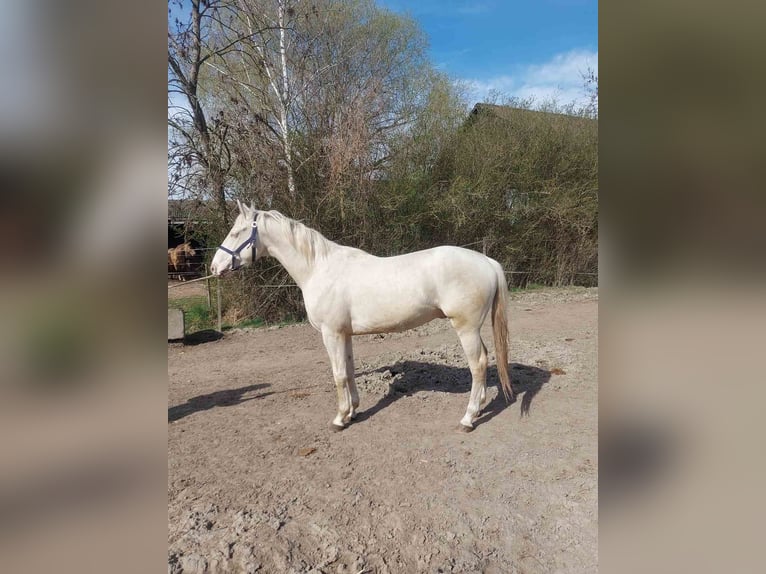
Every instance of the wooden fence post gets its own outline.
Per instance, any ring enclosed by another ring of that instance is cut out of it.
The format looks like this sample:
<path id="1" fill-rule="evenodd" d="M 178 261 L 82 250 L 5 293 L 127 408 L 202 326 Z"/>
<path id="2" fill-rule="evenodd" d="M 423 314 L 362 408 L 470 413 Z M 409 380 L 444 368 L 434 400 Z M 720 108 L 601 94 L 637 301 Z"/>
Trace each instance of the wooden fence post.
<path id="1" fill-rule="evenodd" d="M 216 283 L 217 285 L 217 320 L 218 332 L 222 332 L 222 325 L 221 302 L 221 298 L 220 279 L 217 279 Z"/>
<path id="2" fill-rule="evenodd" d="M 212 302 L 211 288 L 209 276 L 206 280 L 207 294 L 207 299 L 208 309 L 212 308 L 211 300 Z M 206 263 L 205 262 L 204 267 L 205 276 L 208 276 L 208 267 Z"/>

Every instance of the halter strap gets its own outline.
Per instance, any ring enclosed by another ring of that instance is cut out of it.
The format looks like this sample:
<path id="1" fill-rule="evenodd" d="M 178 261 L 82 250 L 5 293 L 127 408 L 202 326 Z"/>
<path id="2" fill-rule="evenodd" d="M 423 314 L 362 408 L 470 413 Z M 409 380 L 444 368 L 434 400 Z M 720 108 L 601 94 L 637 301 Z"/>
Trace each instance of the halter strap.
<path id="1" fill-rule="evenodd" d="M 235 249 L 231 250 L 220 244 L 218 248 L 226 253 L 230 254 L 232 258 L 232 262 L 231 267 L 233 271 L 241 267 L 241 260 L 242 262 L 241 254 L 242 250 L 251 245 L 252 247 L 253 262 L 256 258 L 256 250 L 257 224 L 255 220 L 251 224 L 251 235 Z"/>

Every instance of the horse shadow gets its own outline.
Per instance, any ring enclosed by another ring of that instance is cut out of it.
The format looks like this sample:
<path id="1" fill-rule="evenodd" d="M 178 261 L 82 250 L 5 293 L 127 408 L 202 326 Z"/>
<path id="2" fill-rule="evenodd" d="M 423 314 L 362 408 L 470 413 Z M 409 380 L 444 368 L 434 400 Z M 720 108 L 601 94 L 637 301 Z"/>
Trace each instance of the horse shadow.
<path id="1" fill-rule="evenodd" d="M 251 385 L 234 389 L 228 389 L 197 396 L 190 399 L 184 404 L 173 406 L 168 409 L 168 422 L 174 422 L 194 413 L 210 409 L 215 407 L 232 406 L 248 401 L 265 397 L 274 393 L 267 392 L 244 398 L 242 397 L 249 392 L 269 387 L 271 385 L 263 383 Z"/>
<path id="2" fill-rule="evenodd" d="M 383 373 L 388 372 L 395 378 L 388 391 L 376 404 L 357 414 L 354 423 L 363 422 L 401 398 L 422 391 L 436 391 L 454 393 L 469 393 L 473 381 L 468 367 L 459 367 L 406 360 L 398 362 L 394 365 L 364 372 L 358 374 Z M 497 367 L 493 365 L 487 368 L 487 388 L 498 387 L 498 393 L 482 410 L 474 424 L 475 428 L 489 421 L 521 398 L 520 410 L 521 416 L 529 416 L 533 399 L 550 379 L 552 372 L 538 367 L 513 363 L 510 370 L 511 384 L 515 397 L 507 403 L 499 386 Z"/>

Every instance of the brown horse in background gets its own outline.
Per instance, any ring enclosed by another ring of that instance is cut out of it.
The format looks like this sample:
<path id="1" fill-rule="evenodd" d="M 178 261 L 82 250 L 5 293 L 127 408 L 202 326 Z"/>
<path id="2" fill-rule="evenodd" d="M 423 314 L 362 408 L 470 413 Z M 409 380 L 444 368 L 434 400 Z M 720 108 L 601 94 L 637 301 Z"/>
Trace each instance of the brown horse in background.
<path id="1" fill-rule="evenodd" d="M 174 248 L 168 248 L 168 261 L 169 269 L 172 268 L 175 272 L 179 280 L 185 280 L 185 276 L 184 273 L 191 271 L 191 258 L 196 255 L 196 251 L 192 247 L 190 243 L 186 242 Z"/>

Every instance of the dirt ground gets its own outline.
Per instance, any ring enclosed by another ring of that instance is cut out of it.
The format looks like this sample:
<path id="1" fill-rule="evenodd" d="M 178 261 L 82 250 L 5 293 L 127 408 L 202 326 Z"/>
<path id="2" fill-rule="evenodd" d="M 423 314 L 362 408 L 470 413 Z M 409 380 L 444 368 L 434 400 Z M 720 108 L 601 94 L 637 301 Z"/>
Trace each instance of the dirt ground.
<path id="1" fill-rule="evenodd" d="M 494 354 L 490 354 L 489 393 L 492 400 L 469 435 L 455 430 L 467 407 L 470 376 L 457 337 L 445 319 L 405 333 L 354 338 L 354 348 L 361 401 L 359 418 L 340 434 L 328 429 L 337 408 L 329 363 L 319 335 L 308 324 L 228 332 L 224 338 L 192 345 L 169 344 L 168 477 L 168 572 L 404 573 L 425 572 L 542 573 L 597 572 L 597 289 L 574 288 L 513 293 L 509 312 L 511 373 L 518 400 L 509 406 L 498 394 Z M 489 321 L 482 334 L 490 353 L 494 348 Z"/>
<path id="2" fill-rule="evenodd" d="M 207 293 L 207 286 L 205 281 L 193 282 L 185 282 L 174 280 L 168 280 L 168 299 L 175 299 L 193 296 L 205 296 Z M 212 291 L 212 297 L 215 298 L 215 284 L 213 284 Z"/>

